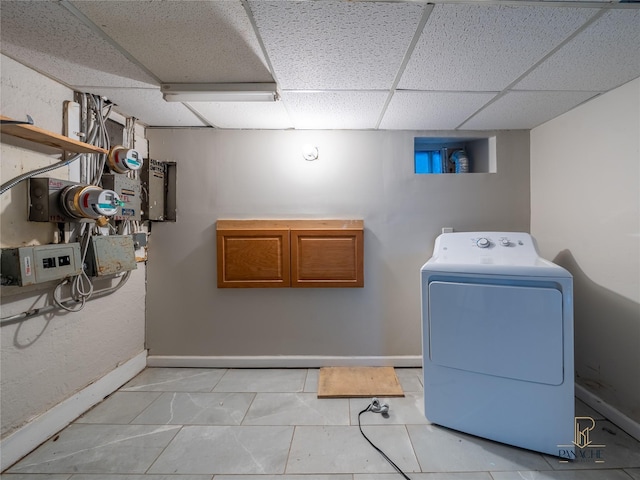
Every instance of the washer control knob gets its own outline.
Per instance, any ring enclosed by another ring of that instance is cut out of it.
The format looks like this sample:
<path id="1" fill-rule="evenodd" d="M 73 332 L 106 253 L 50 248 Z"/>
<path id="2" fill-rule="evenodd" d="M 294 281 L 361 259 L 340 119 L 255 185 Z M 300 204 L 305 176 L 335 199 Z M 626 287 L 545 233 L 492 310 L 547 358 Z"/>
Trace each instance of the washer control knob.
<path id="1" fill-rule="evenodd" d="M 476 242 L 476 245 L 480 248 L 486 248 L 490 246 L 490 242 L 487 238 L 481 237 L 483 238 L 479 238 Z"/>
<path id="2" fill-rule="evenodd" d="M 503 238 L 499 240 L 501 245 L 506 247 L 510 245 L 510 242 L 508 238 Z"/>

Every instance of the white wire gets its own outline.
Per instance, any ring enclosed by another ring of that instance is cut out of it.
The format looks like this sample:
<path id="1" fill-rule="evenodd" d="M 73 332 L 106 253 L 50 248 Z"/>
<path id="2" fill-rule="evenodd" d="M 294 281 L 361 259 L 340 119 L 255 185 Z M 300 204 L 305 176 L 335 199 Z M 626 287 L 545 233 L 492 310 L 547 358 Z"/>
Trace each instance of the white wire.
<path id="1" fill-rule="evenodd" d="M 83 296 L 78 299 L 71 297 L 75 300 L 80 302 L 80 306 L 77 308 L 71 308 L 66 306 L 58 297 L 57 293 L 64 284 L 69 283 L 69 279 L 67 277 L 55 287 L 53 293 L 53 301 L 58 307 L 70 312 L 77 312 L 83 309 L 85 305 L 87 298 Z"/>
<path id="2" fill-rule="evenodd" d="M 105 123 L 114 104 L 105 105 L 102 97 L 84 93 L 80 97 L 81 108 L 86 109 L 86 116 L 87 122 L 85 136 L 85 142 L 107 149 L 111 147 Z M 77 312 L 83 309 L 87 300 L 94 294 L 94 286 L 92 280 L 83 268 L 81 273 L 71 278 L 65 278 L 53 290 L 53 301 L 58 307 L 70 312 Z M 81 182 L 99 186 L 107 158 L 106 154 L 88 154 L 83 157 L 81 163 Z M 80 242 L 82 250 L 81 255 L 82 264 L 84 265 L 93 230 L 88 225 L 84 224 L 79 227 L 77 237 Z M 60 298 L 60 291 L 64 284 L 70 284 L 70 298 L 79 303 L 79 307 L 73 308 L 66 306 Z M 109 230 L 115 233 L 126 228 L 130 234 L 139 229 L 139 223 L 128 220 L 121 223 L 118 230 L 109 222 L 108 226 Z M 112 289 L 111 293 L 119 289 L 129 280 L 131 272 L 127 271 L 122 277 L 118 285 Z M 135 119 L 127 130 L 128 143 L 133 141 L 135 130 Z M 137 178 L 137 171 L 132 177 Z"/>

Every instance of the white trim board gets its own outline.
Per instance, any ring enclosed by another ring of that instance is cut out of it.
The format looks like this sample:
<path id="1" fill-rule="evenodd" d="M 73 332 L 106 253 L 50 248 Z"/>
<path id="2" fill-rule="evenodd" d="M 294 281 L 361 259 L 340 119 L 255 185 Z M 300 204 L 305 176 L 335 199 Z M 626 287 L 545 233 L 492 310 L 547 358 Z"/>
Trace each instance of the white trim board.
<path id="1" fill-rule="evenodd" d="M 4 471 L 51 437 L 64 428 L 85 412 L 133 378 L 146 367 L 147 352 L 145 350 L 88 386 L 31 421 L 4 439 L 0 443 L 0 450 L 2 454 L 0 460 L 0 471 Z"/>
<path id="2" fill-rule="evenodd" d="M 640 424 L 601 399 L 582 385 L 575 384 L 575 396 L 597 412 L 601 414 L 608 420 L 640 442 Z"/>
<path id="3" fill-rule="evenodd" d="M 383 366 L 406 367 L 422 367 L 422 359 L 421 355 L 411 356 L 155 356 L 151 355 L 147 359 L 147 367 L 180 367 L 203 368 L 317 368 L 331 366 Z"/>

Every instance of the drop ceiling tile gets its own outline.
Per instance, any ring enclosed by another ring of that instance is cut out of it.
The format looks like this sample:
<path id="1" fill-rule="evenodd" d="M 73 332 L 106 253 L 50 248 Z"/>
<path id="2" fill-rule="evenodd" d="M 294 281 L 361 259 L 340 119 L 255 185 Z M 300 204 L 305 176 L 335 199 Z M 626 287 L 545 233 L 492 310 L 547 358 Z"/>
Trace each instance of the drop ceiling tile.
<path id="1" fill-rule="evenodd" d="M 494 97 L 497 93 L 454 93 L 432 92 L 399 91 L 394 94 L 379 128 L 391 130 L 449 130 L 457 127 L 471 115 Z"/>
<path id="2" fill-rule="evenodd" d="M 115 88 L 101 87 L 91 88 L 89 93 L 104 96 L 116 104 L 116 110 L 127 116 L 134 116 L 147 126 L 168 126 L 173 127 L 206 126 L 203 122 L 185 106 L 181 103 L 165 102 L 159 88 L 150 89 Z"/>
<path id="3" fill-rule="evenodd" d="M 599 93 L 597 92 L 531 92 L 517 91 L 508 93 L 487 107 L 461 126 L 462 129 L 469 130 L 527 129 L 531 129 L 566 112 Z"/>
<path id="4" fill-rule="evenodd" d="M 387 92 L 380 91 L 376 92 L 364 91 L 341 91 L 339 92 L 282 92 L 282 99 L 290 115 L 295 129 L 374 129 L 387 97 Z"/>
<path id="5" fill-rule="evenodd" d="M 288 129 L 293 127 L 282 100 L 278 102 L 262 102 L 258 103 L 242 102 L 194 102 L 189 104 L 191 108 L 198 112 L 201 116 L 208 120 L 212 125 L 218 128 L 239 129 Z"/>
<path id="6" fill-rule="evenodd" d="M 3 53 L 30 67 L 72 87 L 92 86 L 143 87 L 158 85 L 156 81 L 102 38 L 76 19 L 70 12 L 56 2 L 28 1 L 11 1 L 3 0 L 1 4 L 0 27 L 0 44 Z"/>
<path id="7" fill-rule="evenodd" d="M 498 91 L 503 90 L 595 14 L 595 9 L 583 8 L 561 8 L 545 6 L 513 6 L 453 4 L 440 4 L 435 6 L 399 84 L 399 88 L 417 90 Z"/>
<path id="8" fill-rule="evenodd" d="M 576 90 L 607 91 L 640 76 L 640 10 L 620 9 L 607 12 L 544 62 L 514 87 L 518 89 L 533 90 Z"/>
<path id="9" fill-rule="evenodd" d="M 325 89 L 329 90 L 368 89 L 390 89 L 422 15 L 423 5 L 411 2 L 401 3 L 375 2 L 250 0 L 249 4 L 272 64 L 280 87 L 284 89 Z"/>
<path id="10" fill-rule="evenodd" d="M 239 0 L 211 1 L 128 1 L 72 1 L 74 5 L 105 32 L 164 82 L 268 82 L 273 80 L 248 17 Z"/>

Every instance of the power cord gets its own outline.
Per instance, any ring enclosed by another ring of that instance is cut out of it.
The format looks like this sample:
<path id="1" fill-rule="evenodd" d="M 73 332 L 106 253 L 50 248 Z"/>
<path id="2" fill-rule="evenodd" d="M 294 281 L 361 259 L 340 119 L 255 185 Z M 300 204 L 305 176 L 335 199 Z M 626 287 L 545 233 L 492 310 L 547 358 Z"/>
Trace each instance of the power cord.
<path id="1" fill-rule="evenodd" d="M 364 413 L 369 411 L 373 413 L 379 413 L 383 415 L 383 417 L 388 417 L 389 405 L 385 403 L 381 403 L 378 399 L 374 397 L 369 405 L 358 414 L 358 425 L 361 433 L 371 446 L 382 455 L 384 459 L 388 461 L 400 475 L 407 480 L 411 480 L 388 456 L 367 437 L 362 429 L 360 416 Z"/>

